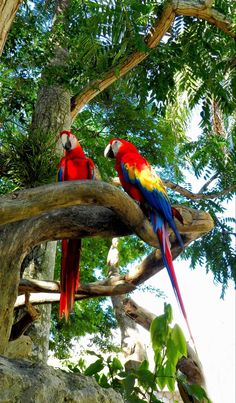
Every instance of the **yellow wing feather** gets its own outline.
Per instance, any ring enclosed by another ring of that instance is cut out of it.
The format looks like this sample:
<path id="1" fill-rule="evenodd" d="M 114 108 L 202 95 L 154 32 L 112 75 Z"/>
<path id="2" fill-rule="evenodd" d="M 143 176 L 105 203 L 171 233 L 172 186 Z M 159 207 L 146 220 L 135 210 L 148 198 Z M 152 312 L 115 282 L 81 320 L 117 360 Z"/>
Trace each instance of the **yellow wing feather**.
<path id="1" fill-rule="evenodd" d="M 168 197 L 165 186 L 161 179 L 155 172 L 151 167 L 147 167 L 141 170 L 135 169 L 134 170 L 135 177 L 138 178 L 142 186 L 149 191 L 152 191 L 156 189 L 157 191 L 162 193 L 163 194 L 168 198 Z"/>

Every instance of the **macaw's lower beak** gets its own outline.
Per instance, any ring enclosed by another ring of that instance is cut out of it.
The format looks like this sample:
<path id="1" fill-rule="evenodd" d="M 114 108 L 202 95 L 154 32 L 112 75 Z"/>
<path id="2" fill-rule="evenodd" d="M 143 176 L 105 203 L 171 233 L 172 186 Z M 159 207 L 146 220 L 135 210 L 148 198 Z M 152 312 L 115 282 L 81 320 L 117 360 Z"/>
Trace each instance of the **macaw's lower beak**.
<path id="1" fill-rule="evenodd" d="M 106 158 L 110 158 L 111 159 L 115 158 L 115 156 L 113 152 L 112 148 L 110 144 L 108 144 L 104 151 L 104 155 Z"/>

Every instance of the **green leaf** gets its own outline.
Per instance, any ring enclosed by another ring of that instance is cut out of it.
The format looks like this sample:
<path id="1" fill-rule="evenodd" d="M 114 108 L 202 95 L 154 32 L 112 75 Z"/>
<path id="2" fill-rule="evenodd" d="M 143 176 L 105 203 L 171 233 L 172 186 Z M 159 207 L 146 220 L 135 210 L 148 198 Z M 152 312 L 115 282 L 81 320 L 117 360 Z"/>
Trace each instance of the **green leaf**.
<path id="1" fill-rule="evenodd" d="M 170 304 L 166 304 L 165 302 L 164 307 L 164 313 L 168 323 L 171 323 L 173 319 L 173 315 L 172 308 Z"/>
<path id="2" fill-rule="evenodd" d="M 169 361 L 170 361 L 176 364 L 179 356 L 179 352 L 177 346 L 176 348 L 176 344 L 173 340 L 171 336 L 168 338 L 167 345 L 166 354 Z M 172 336 L 172 333 L 171 334 Z"/>
<path id="3" fill-rule="evenodd" d="M 142 386 L 146 388 L 149 387 L 154 390 L 156 389 L 156 386 L 154 374 L 150 371 L 146 369 L 138 369 L 136 373 L 139 381 Z"/>
<path id="4" fill-rule="evenodd" d="M 105 388 L 110 388 L 111 386 L 108 382 L 108 380 L 105 374 L 102 374 L 99 380 L 99 385 Z"/>
<path id="5" fill-rule="evenodd" d="M 114 357 L 110 365 L 110 368 L 114 371 L 112 372 L 117 372 L 118 370 L 122 370 L 123 368 L 123 366 L 119 359 L 116 357 Z"/>
<path id="6" fill-rule="evenodd" d="M 147 360 L 143 360 L 138 369 L 139 370 L 143 369 L 148 370 L 149 368 L 149 362 Z"/>
<path id="7" fill-rule="evenodd" d="M 159 368 L 158 369 L 156 373 L 156 379 L 157 383 L 161 390 L 163 390 L 166 384 L 166 380 L 164 368 L 163 366 Z"/>
<path id="8" fill-rule="evenodd" d="M 152 321 L 150 330 L 151 334 L 151 340 L 152 342 L 153 350 L 156 351 L 160 350 L 165 343 L 166 338 L 167 340 L 168 330 L 168 323 L 165 316 L 161 315 L 157 317 Z"/>
<path id="9" fill-rule="evenodd" d="M 200 401 L 203 401 L 201 400 L 206 399 L 206 402 L 212 403 L 211 402 L 207 395 L 205 391 L 200 385 L 194 384 L 185 384 L 185 386 L 189 394 L 196 399 Z"/>
<path id="10" fill-rule="evenodd" d="M 125 390 L 125 393 L 128 395 L 126 396 L 132 395 L 130 394 L 134 391 L 133 390 L 135 383 L 136 376 L 132 373 L 131 373 L 126 376 L 126 377 L 122 382 L 123 386 Z"/>
<path id="11" fill-rule="evenodd" d="M 86 369 L 84 373 L 85 375 L 90 376 L 96 374 L 101 371 L 104 367 L 104 364 L 103 359 L 99 359 L 93 363 L 87 368 Z"/>
<path id="12" fill-rule="evenodd" d="M 175 325 L 171 332 L 171 338 L 173 341 L 177 349 L 181 355 L 187 356 L 187 346 L 186 342 L 185 337 L 179 325 L 177 324 L 175 324 Z"/>
<path id="13" fill-rule="evenodd" d="M 165 379 L 167 387 L 168 387 L 169 391 L 171 391 L 171 392 L 175 390 L 175 383 L 176 377 L 175 379 L 176 371 L 176 367 L 174 363 L 174 366 L 172 362 L 168 360 L 164 368 L 164 374 L 166 375 L 166 379 Z"/>

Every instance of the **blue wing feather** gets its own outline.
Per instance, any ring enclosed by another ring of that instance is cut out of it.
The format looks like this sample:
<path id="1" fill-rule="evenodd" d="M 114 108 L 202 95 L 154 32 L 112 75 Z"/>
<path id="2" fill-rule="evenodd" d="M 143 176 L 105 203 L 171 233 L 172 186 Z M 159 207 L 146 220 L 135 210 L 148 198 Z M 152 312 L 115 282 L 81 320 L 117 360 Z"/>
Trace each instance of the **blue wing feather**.
<path id="1" fill-rule="evenodd" d="M 58 171 L 58 180 L 59 182 L 64 181 L 64 169 L 62 166 Z"/>

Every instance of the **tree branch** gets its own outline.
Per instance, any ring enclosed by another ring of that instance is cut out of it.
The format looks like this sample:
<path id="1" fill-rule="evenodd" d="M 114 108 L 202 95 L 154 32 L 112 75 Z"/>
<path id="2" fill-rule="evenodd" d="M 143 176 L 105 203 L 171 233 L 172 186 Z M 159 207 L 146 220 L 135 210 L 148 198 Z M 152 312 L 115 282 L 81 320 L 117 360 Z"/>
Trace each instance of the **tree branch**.
<path id="1" fill-rule="evenodd" d="M 150 254 L 139 264 L 126 274 L 121 276 L 117 275 L 107 279 L 88 284 L 81 284 L 76 294 L 75 299 L 78 300 L 101 296 L 111 296 L 123 294 L 134 290 L 136 286 L 142 283 L 164 268 L 160 250 L 155 250 Z M 14 308 L 18 308 L 24 306 L 25 300 L 24 293 L 31 293 L 29 301 L 32 304 L 57 303 L 60 298 L 60 283 L 56 281 L 33 280 L 21 279 L 20 282 L 18 291 L 19 295 Z M 184 245 L 186 246 L 193 240 L 198 238 L 200 234 L 196 232 L 186 234 L 183 238 Z M 173 259 L 174 259 L 183 251 L 177 242 L 173 242 L 171 251 Z"/>
<path id="2" fill-rule="evenodd" d="M 208 6 L 197 0 L 173 0 L 166 3 L 166 5 L 161 16 L 156 22 L 154 26 L 144 40 L 146 45 L 150 50 L 155 48 L 169 29 L 174 20 L 176 15 L 190 16 L 205 20 L 214 25 L 226 33 L 226 34 L 235 38 L 235 34 L 232 30 L 229 20 L 222 14 Z M 119 78 L 123 76 L 149 56 L 149 52 L 137 51 L 132 54 L 120 65 L 114 67 L 106 73 L 102 79 L 91 81 L 80 93 L 73 97 L 73 106 L 71 112 L 72 121 L 74 120 L 81 109 L 97 95 L 113 83 Z M 117 70 L 119 71 L 119 75 L 117 75 Z"/>
<path id="3" fill-rule="evenodd" d="M 90 284 L 86 285 L 82 285 L 79 289 L 80 294 L 76 293 L 75 298 L 76 301 L 91 298 L 108 296 L 115 295 L 125 294 L 134 290 L 135 286 L 129 283 L 124 283 L 122 284 L 118 284 L 110 286 L 102 286 Z M 30 294 L 29 300 L 30 304 L 34 305 L 52 303 L 58 303 L 60 299 L 60 293 L 50 292 L 49 293 L 43 292 L 35 292 Z M 16 300 L 14 308 L 22 308 L 25 304 L 25 295 L 19 295 Z M 28 283 L 27 289 L 31 288 L 31 290 L 34 286 L 31 287 Z M 46 283 L 43 288 L 46 289 Z"/>
<path id="4" fill-rule="evenodd" d="M 227 19 L 225 15 L 212 8 L 210 3 L 205 2 L 205 4 L 200 1 L 192 0 L 172 0 L 173 8 L 177 16 L 178 15 L 194 17 L 205 20 L 209 23 L 216 26 L 216 27 L 224 32 L 231 37 L 235 38 L 235 32 L 233 32 L 233 28 L 231 25 L 231 21 Z"/>
<path id="5" fill-rule="evenodd" d="M 120 236 L 135 233 L 147 243 L 155 247 L 159 247 L 156 236 L 153 231 L 151 225 L 137 204 L 124 192 L 111 185 L 98 181 L 73 181 L 39 187 L 13 193 L 2 197 L 0 201 L 0 216 L 3 223 L 10 223 L 0 226 L 1 235 L 0 239 L 4 240 L 2 250 L 2 264 L 6 272 L 11 268 L 10 273 L 19 273 L 22 260 L 32 247 L 44 241 L 69 238 L 82 238 L 88 236 Z M 136 268 L 124 276 L 107 280 L 94 284 L 82 285 L 75 299 L 81 299 L 109 295 L 115 295 L 115 293 L 125 293 L 152 276 L 163 268 L 163 264 L 160 251 L 155 250 Z M 177 206 L 184 220 L 184 225 L 176 222 L 185 246 L 212 229 L 214 225 L 212 218 L 208 213 L 188 208 L 184 206 Z M 57 283 L 50 283 L 50 295 L 43 293 L 48 289 L 44 284 L 41 295 L 31 295 L 29 302 L 33 304 L 59 302 L 59 287 Z M 177 257 L 182 251 L 171 231 L 170 236 L 173 258 Z M 24 296 L 20 295 L 17 301 L 16 307 L 24 306 Z M 32 292 L 32 283 L 29 289 L 24 282 L 25 289 L 21 289 L 20 292 Z M 10 261 L 5 258 L 9 253 L 10 247 L 14 256 L 14 260 L 11 253 Z M 34 283 L 37 292 L 42 285 Z"/>
<path id="6" fill-rule="evenodd" d="M 208 200 L 217 198 L 231 192 L 234 192 L 236 189 L 236 185 L 234 186 L 229 187 L 217 192 L 202 193 L 217 176 L 217 174 L 216 174 L 202 187 L 198 193 L 194 193 L 190 191 L 189 191 L 181 186 L 172 182 L 168 180 L 163 180 L 165 186 L 175 191 L 189 199 L 194 200 Z"/>
<path id="7" fill-rule="evenodd" d="M 26 190 L 15 192 L 0 199 L 0 224 L 5 224 L 21 220 L 25 220 L 57 208 L 67 207 L 75 205 L 92 205 L 103 206 L 111 209 L 120 217 L 125 217 L 125 224 L 130 228 L 142 239 L 154 247 L 158 246 L 157 239 L 152 229 L 150 222 L 145 217 L 137 204 L 124 192 L 106 183 L 99 181 L 71 181 L 69 182 L 57 183 Z"/>
<path id="8" fill-rule="evenodd" d="M 205 183 L 198 193 L 194 193 L 179 185 L 169 180 L 162 179 L 162 180 L 166 187 L 171 189 L 177 192 L 187 198 L 193 200 L 208 200 L 216 198 L 224 195 L 230 192 L 234 192 L 236 190 L 236 186 L 232 186 L 228 188 L 223 189 L 223 190 L 218 192 L 202 193 L 209 185 L 213 180 L 217 178 L 218 174 L 214 174 L 209 180 L 209 181 Z M 121 186 L 120 181 L 118 177 L 110 178 L 110 179 L 113 185 L 117 186 Z"/>
<path id="9" fill-rule="evenodd" d="M 17 11 L 19 7 L 23 0 L 2 0 L 0 3 L 0 57 L 1 55 L 7 38 L 8 32 L 9 32 L 14 19 Z"/>
<path id="10" fill-rule="evenodd" d="M 198 193 L 198 194 L 202 194 L 201 193 L 206 191 L 209 185 L 218 177 L 218 173 L 216 173 L 206 182 L 205 183 L 200 189 Z"/>

